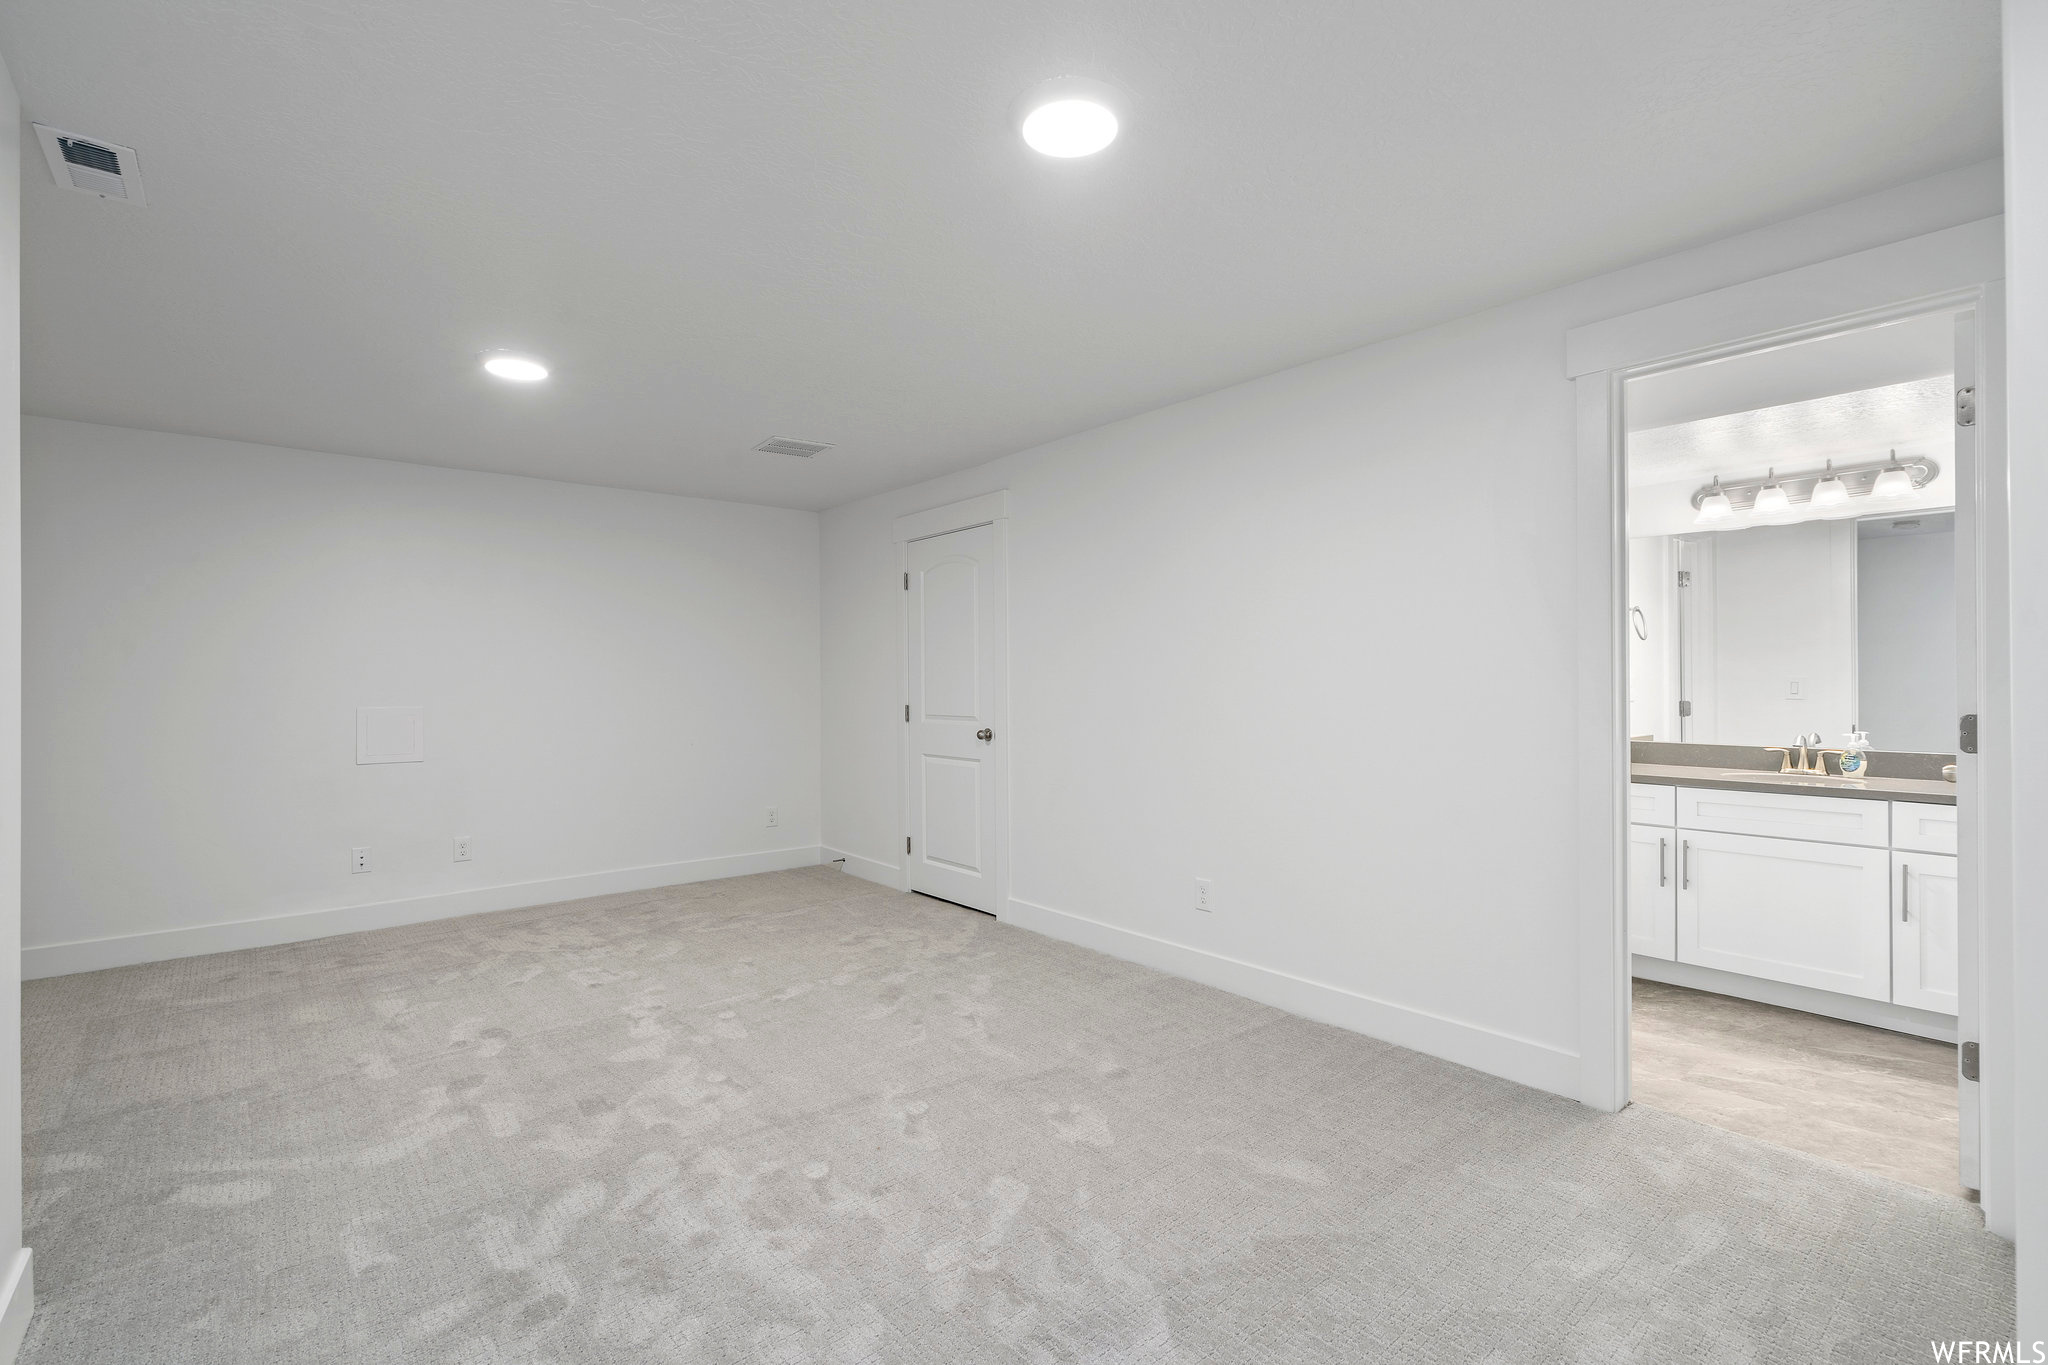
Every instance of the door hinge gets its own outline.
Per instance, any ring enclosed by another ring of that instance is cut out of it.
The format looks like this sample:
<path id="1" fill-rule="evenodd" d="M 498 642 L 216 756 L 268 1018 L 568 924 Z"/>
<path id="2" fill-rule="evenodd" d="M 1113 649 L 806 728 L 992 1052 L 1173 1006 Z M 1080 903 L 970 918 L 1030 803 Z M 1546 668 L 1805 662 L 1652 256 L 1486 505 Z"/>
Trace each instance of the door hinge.
<path id="1" fill-rule="evenodd" d="M 1692 704 L 1690 700 L 1680 700 L 1678 704 L 1678 713 L 1681 718 L 1689 718 L 1692 714 Z"/>
<path id="2" fill-rule="evenodd" d="M 905 591 L 908 591 L 910 585 L 909 580 L 910 577 L 907 570 L 903 574 L 903 587 Z"/>
<path id="3" fill-rule="evenodd" d="M 1959 1067 L 1962 1078 L 1974 1082 L 1980 1080 L 1980 1052 L 1979 1043 L 1975 1041 L 1966 1041 L 1960 1044 L 1959 1055 Z"/>
<path id="4" fill-rule="evenodd" d="M 1688 570 L 1679 570 L 1677 573 L 1677 585 L 1681 588 L 1686 588 L 1691 586 L 1692 582 L 1692 571 Z"/>
<path id="5" fill-rule="evenodd" d="M 1978 717 L 1974 714 L 1966 714 L 1960 718 L 1958 744 L 1960 752 L 1967 754 L 1976 754 L 1978 750 Z"/>
<path id="6" fill-rule="evenodd" d="M 1961 387 L 1956 392 L 1956 424 L 1961 427 L 1970 427 L 1976 424 L 1976 399 L 1973 387 Z"/>
<path id="7" fill-rule="evenodd" d="M 911 715 L 910 706 L 907 702 L 904 706 L 904 719 L 907 724 L 911 720 Z"/>
<path id="8" fill-rule="evenodd" d="M 911 836 L 906 836 L 905 847 L 907 856 L 911 851 Z"/>

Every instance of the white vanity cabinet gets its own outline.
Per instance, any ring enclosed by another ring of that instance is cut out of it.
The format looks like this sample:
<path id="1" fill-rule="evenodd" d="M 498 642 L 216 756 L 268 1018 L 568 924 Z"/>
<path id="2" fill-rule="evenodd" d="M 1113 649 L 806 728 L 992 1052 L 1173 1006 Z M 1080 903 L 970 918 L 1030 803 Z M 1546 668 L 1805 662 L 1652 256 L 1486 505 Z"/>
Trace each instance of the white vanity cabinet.
<path id="1" fill-rule="evenodd" d="M 1947 1014 L 1958 1011 L 1957 857 L 1947 855 L 1895 850 L 1891 855 L 1892 893 L 1891 933 L 1892 951 L 1892 999 L 1895 1003 Z"/>
<path id="2" fill-rule="evenodd" d="M 1756 998 L 1937 1035 L 1940 1025 L 1926 1016 L 1957 1014 L 1956 807 L 1932 802 L 1892 802 L 1795 791 L 1748 791 L 1632 783 L 1629 802 L 1628 932 L 1631 953 L 1644 961 L 1640 974 L 1734 994 L 1747 991 L 1723 972 L 1755 980 Z M 1843 997 L 1883 1003 L 1877 1015 Z M 1786 985 L 1825 995 L 1784 994 Z"/>
<path id="3" fill-rule="evenodd" d="M 1677 960 L 1868 999 L 1890 999 L 1892 935 L 1884 919 L 1891 856 L 1887 849 L 1681 829 L 1677 905 Z"/>

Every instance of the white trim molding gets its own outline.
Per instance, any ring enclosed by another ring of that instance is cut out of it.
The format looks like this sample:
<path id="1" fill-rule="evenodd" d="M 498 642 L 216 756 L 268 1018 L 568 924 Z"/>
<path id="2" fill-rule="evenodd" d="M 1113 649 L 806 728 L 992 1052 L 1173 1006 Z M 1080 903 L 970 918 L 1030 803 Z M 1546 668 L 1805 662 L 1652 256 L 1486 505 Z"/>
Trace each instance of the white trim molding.
<path id="1" fill-rule="evenodd" d="M 16 1253 L 0 1288 L 0 1365 L 13 1365 L 22 1344 L 35 1307 L 32 1249 L 25 1247 Z"/>
<path id="2" fill-rule="evenodd" d="M 1011 897 L 1001 918 L 1005 923 L 1226 991 L 1302 1016 L 1569 1098 L 1577 1098 L 1581 1063 L 1576 1054 L 1544 1043 L 1397 1004 L 1328 984 L 1115 926 L 1083 916 Z"/>
<path id="3" fill-rule="evenodd" d="M 903 870 L 901 865 L 874 860 L 848 851 L 828 847 L 822 850 L 823 862 L 842 862 L 847 873 L 895 890 L 902 890 Z"/>
<path id="4" fill-rule="evenodd" d="M 1872 324 L 1890 319 L 1874 314 L 1889 313 L 1901 318 L 1930 311 L 1941 295 L 1974 288 L 2003 277 L 2003 219 L 1995 216 L 1571 329 L 1566 336 L 1566 377 L 1574 379 L 1598 372 L 1635 368 L 1653 362 L 1693 357 L 1736 342 L 1745 350 L 1767 349 L 1769 339 L 1800 340 L 1817 323 L 1826 323 L 1826 331 L 1843 330 L 1843 321 L 1869 312 Z"/>
<path id="5" fill-rule="evenodd" d="M 914 541 L 1007 519 L 1009 515 L 1007 490 L 1000 490 L 898 517 L 893 522 L 893 539 L 898 542 Z"/>
<path id="6" fill-rule="evenodd" d="M 343 934 L 571 900 L 816 865 L 821 861 L 822 848 L 812 845 L 630 868 L 361 905 L 314 910 L 143 933 L 22 947 L 22 979 L 30 980 L 164 960 L 306 941 Z"/>

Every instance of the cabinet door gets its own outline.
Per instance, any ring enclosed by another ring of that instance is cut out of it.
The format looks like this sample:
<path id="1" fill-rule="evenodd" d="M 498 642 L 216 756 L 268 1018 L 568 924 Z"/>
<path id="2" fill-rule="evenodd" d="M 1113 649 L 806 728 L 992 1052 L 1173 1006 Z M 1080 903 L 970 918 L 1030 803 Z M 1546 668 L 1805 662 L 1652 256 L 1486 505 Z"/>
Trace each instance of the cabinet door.
<path id="1" fill-rule="evenodd" d="M 1675 955 L 1676 913 L 1675 836 L 1669 827 L 1630 825 L 1628 880 L 1628 944 L 1632 953 L 1671 961 Z"/>
<path id="2" fill-rule="evenodd" d="M 1893 1001 L 1899 1004 L 1950 1014 L 1958 1013 L 1957 859 L 1953 856 L 1895 851 L 1892 856 Z"/>
<path id="3" fill-rule="evenodd" d="M 1891 999 L 1890 853 L 1887 849 L 1679 829 L 1677 960 L 1871 999 Z"/>

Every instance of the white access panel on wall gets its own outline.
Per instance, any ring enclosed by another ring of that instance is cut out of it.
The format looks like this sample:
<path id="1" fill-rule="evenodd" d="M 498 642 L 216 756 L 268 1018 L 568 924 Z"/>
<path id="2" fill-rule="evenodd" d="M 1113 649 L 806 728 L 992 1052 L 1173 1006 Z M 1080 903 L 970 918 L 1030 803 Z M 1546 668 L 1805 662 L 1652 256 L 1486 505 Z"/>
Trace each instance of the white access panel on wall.
<path id="1" fill-rule="evenodd" d="M 356 712 L 357 765 L 424 762 L 424 708 L 419 706 L 361 707 Z"/>
<path id="2" fill-rule="evenodd" d="M 908 759 L 907 887 L 990 913 L 998 912 L 998 755 L 1005 738 L 996 732 L 1004 645 L 996 527 L 984 525 L 909 542 L 906 547 L 906 643 Z"/>

